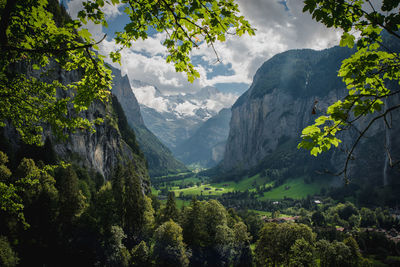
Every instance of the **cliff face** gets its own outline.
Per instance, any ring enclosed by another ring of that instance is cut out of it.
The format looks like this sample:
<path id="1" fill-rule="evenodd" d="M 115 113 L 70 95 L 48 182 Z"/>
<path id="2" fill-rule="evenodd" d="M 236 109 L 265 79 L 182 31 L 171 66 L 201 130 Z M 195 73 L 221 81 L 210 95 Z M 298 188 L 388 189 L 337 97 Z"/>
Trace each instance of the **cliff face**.
<path id="1" fill-rule="evenodd" d="M 145 125 L 141 113 L 139 104 L 133 92 L 132 91 L 130 83 L 128 78 L 126 75 L 124 76 L 121 75 L 121 71 L 115 68 L 112 68 L 112 72 L 114 76 L 113 83 L 112 92 L 118 99 L 131 126 L 141 127 L 145 127 Z"/>
<path id="2" fill-rule="evenodd" d="M 234 173 L 258 171 L 267 168 L 284 169 L 288 176 L 315 175 L 315 172 L 327 170 L 334 172 L 342 168 L 346 155 L 343 151 L 335 150 L 318 157 L 310 156 L 308 151 L 302 151 L 297 149 L 302 129 L 313 123 L 315 119 L 325 111 L 327 107 L 347 94 L 345 86 L 337 76 L 337 71 L 340 67 L 340 62 L 351 54 L 351 50 L 335 47 L 324 51 L 301 50 L 293 50 L 277 55 L 268 61 L 257 71 L 252 84 L 248 91 L 237 100 L 232 109 L 232 116 L 230 124 L 230 131 L 223 160 L 220 166 L 224 173 Z M 385 168 L 386 155 L 384 147 L 385 135 L 383 131 L 387 131 L 387 139 L 391 140 L 399 131 L 395 129 L 386 130 L 383 121 L 374 125 L 363 140 L 363 145 L 356 152 L 356 160 L 352 164 L 353 174 L 371 176 L 382 176 Z M 349 149 L 358 133 L 353 129 L 341 135 L 342 140 L 341 149 Z M 317 114 L 311 114 L 315 99 L 318 100 Z M 366 125 L 366 120 L 358 122 L 357 127 L 361 129 Z M 396 148 L 392 142 L 391 148 L 395 154 Z M 398 117 L 396 112 L 393 117 Z"/>
<path id="3" fill-rule="evenodd" d="M 117 97 L 126 116 L 128 123 L 135 132 L 137 141 L 147 161 L 150 175 L 155 176 L 165 175 L 169 173 L 174 173 L 187 170 L 186 169 L 185 165 L 174 158 L 174 157 L 168 148 L 163 144 L 159 140 L 144 124 L 139 104 L 132 90 L 129 80 L 127 76 L 122 76 L 120 70 L 114 69 L 113 67 L 113 74 L 115 77 L 113 83 L 112 93 Z"/>
<path id="4" fill-rule="evenodd" d="M 144 159 L 136 154 L 133 150 L 124 140 L 115 122 L 119 118 L 114 114 L 107 118 L 105 114 L 112 114 L 113 110 L 110 103 L 105 104 L 100 102 L 96 102 L 85 112 L 84 117 L 92 120 L 98 117 L 103 117 L 106 122 L 95 126 L 95 132 L 83 131 L 79 131 L 70 135 L 67 142 L 61 142 L 53 137 L 51 137 L 55 152 L 62 158 L 79 164 L 88 168 L 91 168 L 102 174 L 106 180 L 110 179 L 114 168 L 119 164 L 125 164 L 129 161 L 134 161 L 137 168 L 143 181 L 148 180 L 148 176 Z M 51 136 L 49 132 L 47 134 Z"/>
<path id="5" fill-rule="evenodd" d="M 125 165 L 128 162 L 133 162 L 136 167 L 136 170 L 141 180 L 144 191 L 149 190 L 149 178 L 145 160 L 139 149 L 135 143 L 137 141 L 127 141 L 128 139 L 135 140 L 134 133 L 130 136 L 123 136 L 118 126 L 120 119 L 113 107 L 112 99 L 106 103 L 98 101 L 94 101 L 88 109 L 79 115 L 92 121 L 97 118 L 103 118 L 104 123 L 96 125 L 94 127 L 95 132 L 77 129 L 76 133 L 68 133 L 68 140 L 60 140 L 51 134 L 49 127 L 44 126 L 44 139 L 50 140 L 54 151 L 58 157 L 66 161 L 94 170 L 102 175 L 106 180 L 110 179 L 115 167 L 119 164 Z M 54 69 L 51 75 L 42 79 L 55 80 L 55 79 L 64 84 L 68 84 L 79 80 L 79 72 L 75 71 L 67 72 L 59 68 L 56 64 L 52 63 L 50 67 Z M 9 146 L 8 150 L 15 154 L 24 149 L 24 144 L 21 143 L 12 127 L 8 126 L 2 130 Z M 30 76 L 40 77 L 41 72 L 32 70 L 30 66 L 25 66 L 18 69 L 18 71 Z M 60 97 L 71 96 L 72 92 L 58 91 L 57 94 Z M 120 83 L 117 76 L 115 79 L 116 83 Z M 42 148 L 35 148 L 39 151 Z"/>

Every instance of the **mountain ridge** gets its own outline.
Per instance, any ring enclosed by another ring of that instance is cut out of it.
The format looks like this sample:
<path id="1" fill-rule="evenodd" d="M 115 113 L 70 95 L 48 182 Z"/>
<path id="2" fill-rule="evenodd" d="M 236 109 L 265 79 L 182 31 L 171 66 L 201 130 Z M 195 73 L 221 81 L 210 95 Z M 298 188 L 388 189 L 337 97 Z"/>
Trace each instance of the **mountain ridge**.
<path id="1" fill-rule="evenodd" d="M 236 102 L 232 108 L 232 118 L 230 124 L 230 130 L 223 161 L 218 166 L 220 176 L 237 176 L 256 173 L 266 169 L 274 169 L 282 171 L 282 177 L 292 177 L 304 174 L 311 176 L 328 171 L 333 174 L 341 170 L 345 159 L 345 153 L 339 150 L 348 148 L 358 134 L 354 128 L 340 135 L 343 143 L 339 149 L 330 151 L 316 158 L 311 156 L 308 151 L 298 150 L 297 145 L 301 140 L 300 136 L 302 130 L 324 112 L 328 106 L 346 95 L 347 90 L 345 85 L 337 75 L 342 60 L 352 54 L 352 50 L 346 48 L 334 47 L 323 51 L 303 50 L 291 50 L 275 56 L 263 64 L 257 72 L 249 89 Z M 357 160 L 350 163 L 351 175 L 357 177 L 361 180 L 369 180 L 373 184 L 383 184 L 383 177 L 387 157 L 384 146 L 385 137 L 382 138 L 382 130 L 387 132 L 390 137 L 385 139 L 393 139 L 399 131 L 398 126 L 391 130 L 386 129 L 383 121 L 372 126 L 363 142 L 356 151 Z M 363 118 L 356 124 L 357 128 L 367 124 L 368 118 Z M 316 99 L 318 101 L 316 116 L 311 113 Z M 393 113 L 394 121 L 398 122 L 399 112 Z M 395 150 L 396 146 L 392 141 L 391 150 Z"/>
<path id="2" fill-rule="evenodd" d="M 142 113 L 143 119 L 147 127 L 175 154 L 175 150 L 179 145 L 187 139 L 208 119 L 216 115 L 223 108 L 230 107 L 236 99 L 236 95 L 228 93 L 229 94 L 222 93 L 213 87 L 204 87 L 198 92 L 183 94 L 167 95 L 163 93 L 154 86 L 143 83 L 133 83 L 132 87 L 138 99 Z"/>
<path id="3" fill-rule="evenodd" d="M 218 112 L 218 114 L 210 118 L 201 125 L 196 131 L 196 132 L 178 146 L 175 150 L 175 155 L 186 164 L 191 165 L 189 164 L 199 165 L 202 167 L 212 167 L 218 163 L 222 158 L 229 132 L 229 123 L 231 116 L 231 111 L 227 107 Z"/>
<path id="4" fill-rule="evenodd" d="M 150 176 L 158 176 L 165 175 L 169 173 L 175 173 L 187 170 L 184 164 L 176 160 L 169 149 L 163 144 L 157 138 L 146 126 L 141 114 L 141 109 L 133 91 L 132 90 L 130 82 L 127 76 L 122 76 L 120 70 L 113 68 L 113 74 L 118 79 L 114 79 L 114 84 L 112 92 L 118 99 L 126 115 L 128 123 L 135 132 L 137 141 L 140 147 L 143 152 L 148 164 Z M 138 84 L 140 81 L 136 81 Z"/>

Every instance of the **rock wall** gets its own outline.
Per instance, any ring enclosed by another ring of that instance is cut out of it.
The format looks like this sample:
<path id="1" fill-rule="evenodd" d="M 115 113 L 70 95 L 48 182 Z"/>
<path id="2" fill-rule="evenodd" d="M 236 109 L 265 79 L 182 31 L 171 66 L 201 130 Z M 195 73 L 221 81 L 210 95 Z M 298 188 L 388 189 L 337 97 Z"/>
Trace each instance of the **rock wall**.
<path id="1" fill-rule="evenodd" d="M 329 166 L 332 173 L 341 170 L 346 157 L 345 151 L 350 148 L 358 133 L 355 128 L 361 129 L 366 126 L 367 119 L 360 120 L 355 127 L 339 135 L 343 142 L 339 149 L 335 149 L 325 155 L 317 157 L 310 156 L 308 151 L 298 151 L 297 144 L 301 141 L 300 137 L 302 129 L 313 123 L 316 118 L 324 113 L 327 107 L 339 99 L 343 98 L 347 92 L 345 86 L 337 76 L 337 72 L 343 59 L 349 56 L 352 51 L 344 48 L 333 47 L 322 51 L 304 50 L 293 50 L 277 55 L 268 61 L 258 70 L 248 91 L 237 100 L 232 109 L 232 117 L 230 123 L 230 130 L 223 161 L 220 166 L 224 173 L 241 172 L 259 168 L 269 168 L 273 165 L 278 165 L 282 167 L 293 168 L 292 164 L 301 156 L 302 160 L 296 163 L 304 165 L 299 174 L 314 175 L 318 164 L 322 168 Z M 399 113 L 393 113 L 393 129 L 384 128 L 384 121 L 377 122 L 368 132 L 361 145 L 355 152 L 355 161 L 351 162 L 352 174 L 358 176 L 379 177 L 378 180 L 382 181 L 382 174 L 392 172 L 387 167 L 388 160 L 384 145 L 385 131 L 387 132 L 386 142 L 394 154 L 398 155 L 399 133 L 398 125 Z M 316 115 L 311 113 L 316 100 L 318 100 Z M 292 156 L 290 157 L 277 156 L 281 153 Z M 311 164 L 315 164 L 316 168 L 307 168 Z"/>
<path id="2" fill-rule="evenodd" d="M 125 165 L 128 161 L 133 161 L 136 167 L 137 172 L 141 179 L 144 190 L 148 190 L 149 180 L 145 159 L 135 152 L 124 140 L 118 128 L 118 119 L 117 115 L 113 109 L 111 99 L 106 103 L 99 101 L 94 101 L 87 110 L 79 115 L 92 121 L 98 118 L 103 118 L 104 123 L 94 126 L 94 132 L 78 129 L 73 133 L 69 132 L 65 132 L 68 136 L 67 140 L 61 140 L 53 136 L 49 127 L 44 126 L 44 139 L 49 138 L 57 155 L 63 160 L 77 164 L 87 168 L 93 169 L 103 175 L 106 180 L 110 179 L 114 169 L 119 164 Z M 24 73 L 28 76 L 34 76 L 47 81 L 57 80 L 63 84 L 69 84 L 79 80 L 80 74 L 77 70 L 68 72 L 58 67 L 56 63 L 52 62 L 48 69 L 53 69 L 48 76 L 41 76 L 41 72 L 33 70 L 29 65 L 16 67 L 18 72 Z M 21 145 L 17 135 L 10 125 L 2 131 L 13 147 L 12 150 L 17 151 Z M 72 96 L 72 92 L 68 92 L 59 90 L 57 93 L 58 97 Z M 119 77 L 115 77 L 114 83 L 119 84 L 124 81 L 118 81 Z"/>

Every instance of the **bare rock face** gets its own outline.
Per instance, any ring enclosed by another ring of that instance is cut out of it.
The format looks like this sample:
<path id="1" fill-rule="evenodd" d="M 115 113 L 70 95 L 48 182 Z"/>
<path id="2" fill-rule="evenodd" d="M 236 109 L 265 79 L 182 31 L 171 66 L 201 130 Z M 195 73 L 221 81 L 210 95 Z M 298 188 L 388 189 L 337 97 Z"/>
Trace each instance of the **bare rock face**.
<path id="1" fill-rule="evenodd" d="M 140 127 L 145 127 L 145 125 L 141 113 L 139 104 L 133 92 L 127 75 L 123 76 L 121 75 L 121 71 L 117 69 L 113 68 L 112 69 L 114 77 L 113 82 L 112 92 L 117 98 L 124 110 L 124 112 L 130 124 L 130 125 Z"/>
<path id="2" fill-rule="evenodd" d="M 99 101 L 94 101 L 88 109 L 80 114 L 84 118 L 88 118 L 91 122 L 97 118 L 102 118 L 105 122 L 94 126 L 94 132 L 79 129 L 73 133 L 68 133 L 68 140 L 60 140 L 53 136 L 49 127 L 44 126 L 44 139 L 50 139 L 56 154 L 62 159 L 68 162 L 72 162 L 86 168 L 91 169 L 101 174 L 106 180 L 110 179 L 115 168 L 119 164 L 124 165 L 128 162 L 133 162 L 140 178 L 141 178 L 144 191 L 148 191 L 149 179 L 145 160 L 137 151 L 125 142 L 118 127 L 119 118 L 113 108 L 111 99 L 106 103 Z M 35 71 L 29 66 L 18 67 L 18 72 L 27 73 L 25 75 L 39 77 L 42 79 L 51 81 L 56 79 L 65 85 L 79 80 L 80 74 L 77 70 L 68 72 L 59 68 L 53 61 L 49 67 L 52 71 L 50 76 L 41 77 L 39 71 Z M 17 136 L 10 126 L 3 131 L 8 140 L 12 143 L 16 151 L 20 145 Z M 72 92 L 58 91 L 57 94 L 59 97 L 72 96 Z M 115 77 L 114 84 L 120 85 L 125 81 L 120 81 L 121 77 Z"/>
<path id="3" fill-rule="evenodd" d="M 339 148 L 316 158 L 310 155 L 308 151 L 297 150 L 297 145 L 301 140 L 301 131 L 307 126 L 313 123 L 316 118 L 324 113 L 329 105 L 346 96 L 347 90 L 341 80 L 337 76 L 337 72 L 343 59 L 348 57 L 352 51 L 344 48 L 335 47 L 324 51 L 302 50 L 294 50 L 279 54 L 269 60 L 258 70 L 248 91 L 239 98 L 232 108 L 232 117 L 230 123 L 230 130 L 223 161 L 220 166 L 224 173 L 248 172 L 270 168 L 296 168 L 294 175 L 313 175 L 318 168 L 323 169 L 329 168 L 333 173 L 342 169 L 346 156 L 345 150 L 350 148 L 358 134 L 356 129 L 351 129 L 340 136 L 343 142 Z M 394 129 L 388 130 L 382 120 L 371 127 L 355 154 L 356 160 L 351 162 L 352 173 L 361 176 L 379 176 L 380 182 L 385 171 L 387 158 L 384 147 L 385 131 L 387 132 L 386 143 L 390 145 L 393 154 L 398 154 L 399 131 Z M 355 124 L 358 129 L 364 129 L 368 120 L 364 119 Z M 397 123 L 399 114 L 393 112 L 393 120 Z M 317 100 L 315 115 L 312 111 Z"/>
<path id="4" fill-rule="evenodd" d="M 125 114 L 128 123 L 134 131 L 136 136 L 136 139 L 140 147 L 143 152 L 148 164 L 150 176 L 160 176 L 187 170 L 184 164 L 175 159 L 170 150 L 146 127 L 141 114 L 141 109 L 134 93 L 131 87 L 129 80 L 127 76 L 122 76 L 120 70 L 112 68 L 114 77 L 112 92 L 117 98 Z"/>
<path id="5" fill-rule="evenodd" d="M 52 136 L 55 151 L 60 157 L 68 160 L 75 161 L 81 165 L 95 170 L 101 174 L 106 180 L 110 179 L 113 169 L 119 164 L 123 164 L 134 159 L 134 156 L 131 148 L 126 144 L 117 128 L 110 123 L 106 118 L 104 123 L 95 126 L 95 132 L 93 133 L 85 130 L 81 130 L 71 134 L 66 142 L 61 142 L 53 137 Z M 105 114 L 107 113 L 107 104 L 102 103 L 97 101 L 86 111 L 84 117 L 93 120 L 99 117 L 105 118 Z M 138 163 L 143 165 L 144 163 Z"/>

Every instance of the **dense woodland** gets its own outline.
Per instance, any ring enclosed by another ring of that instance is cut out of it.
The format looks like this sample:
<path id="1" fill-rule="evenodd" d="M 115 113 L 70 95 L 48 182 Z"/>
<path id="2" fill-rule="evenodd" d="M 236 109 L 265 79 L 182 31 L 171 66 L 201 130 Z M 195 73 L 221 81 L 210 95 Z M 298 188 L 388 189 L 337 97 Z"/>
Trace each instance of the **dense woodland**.
<path id="1" fill-rule="evenodd" d="M 105 183 L 101 176 L 74 165 L 44 173 L 38 168 L 44 162 L 23 158 L 16 168 L 10 169 L 7 156 L 1 152 L 1 176 L 3 182 L 13 181 L 24 185 L 15 197 L 21 198 L 24 208 L 23 213 L 14 214 L 1 211 L 1 250 L 0 259 L 3 266 L 14 266 L 18 264 L 25 266 L 69 266 L 73 265 L 88 266 L 250 266 L 280 265 L 289 266 L 312 266 L 317 264 L 321 266 L 374 266 L 380 262 L 393 266 L 399 264 L 400 257 L 397 236 L 400 231 L 400 223 L 390 210 L 379 208 L 358 208 L 349 202 L 342 204 L 326 198 L 321 205 L 310 199 L 299 201 L 285 201 L 260 208 L 271 211 L 273 216 L 266 218 L 245 209 L 228 209 L 216 200 L 202 200 L 192 199 L 189 206 L 177 209 L 174 193 L 170 193 L 164 205 L 155 197 L 143 194 L 140 183 L 133 165 L 117 168 L 111 180 Z M 292 217 L 291 221 L 279 220 L 280 212 Z M 23 182 L 28 177 L 37 181 L 31 184 Z M 236 196 L 235 199 L 245 200 L 244 196 Z"/>
<path id="2" fill-rule="evenodd" d="M 347 162 L 352 159 L 355 143 L 349 153 L 342 173 L 346 186 L 326 188 L 316 195 L 297 199 L 284 197 L 279 201 L 259 199 L 267 192 L 285 184 L 285 174 L 296 174 L 296 166 L 285 168 L 278 156 L 269 158 L 280 169 L 259 167 L 257 177 L 274 183 L 262 186 L 255 183 L 252 190 L 235 190 L 217 195 L 176 196 L 171 183 L 190 177 L 192 173 L 154 178 L 152 189 L 146 166 L 146 160 L 137 143 L 134 131 L 129 126 L 123 110 L 116 99 L 110 95 L 111 71 L 95 51 L 96 44 L 87 31 L 81 28 L 88 20 L 106 26 L 103 1 L 88 2 L 76 20 L 71 20 L 57 1 L 36 0 L 28 1 L 9 0 L 0 2 L 0 216 L 0 266 L 319 266 L 400 266 L 400 212 L 398 208 L 399 181 L 395 181 L 388 187 L 375 187 L 374 183 L 361 189 L 349 182 Z M 315 156 L 336 146 L 341 142 L 334 134 L 352 126 L 351 113 L 357 118 L 375 115 L 367 124 L 367 129 L 376 120 L 384 118 L 400 104 L 386 107 L 383 100 L 396 94 L 385 87 L 385 80 L 399 81 L 399 56 L 379 49 L 383 29 L 396 39 L 400 15 L 395 13 L 385 16 L 376 12 L 367 13 L 362 9 L 364 1 L 336 1 L 306 0 L 304 10 L 328 27 L 337 27 L 344 30 L 340 45 L 352 48 L 357 43 L 357 52 L 346 60 L 339 73 L 350 90 L 349 96 L 328 108 L 327 116 L 322 116 L 304 130 L 299 148 L 306 148 Z M 229 28 L 233 28 L 236 35 L 255 34 L 250 25 L 239 13 L 238 6 L 231 1 L 186 1 L 114 1 L 110 4 L 130 4 L 125 11 L 133 22 L 116 36 L 118 45 L 130 47 L 132 41 L 147 37 L 147 25 L 161 31 L 172 30 L 164 43 L 170 55 L 166 60 L 175 63 L 175 70 L 186 72 L 191 81 L 199 75 L 190 61 L 189 51 L 198 44 L 194 37 L 199 34 L 211 47 L 216 40 L 224 41 Z M 77 129 L 94 134 L 96 125 L 107 125 L 119 153 L 107 178 L 97 170 L 88 167 L 77 153 L 70 152 L 70 157 L 62 158 L 56 153 L 54 140 L 65 145 Z M 95 120 L 81 117 L 82 113 L 89 113 L 93 103 L 101 103 L 105 114 L 90 114 Z M 381 10 L 390 12 L 398 8 L 400 1 L 385 0 Z M 61 74 L 70 73 L 79 78 L 70 84 L 61 84 Z M 201 186 L 209 179 L 204 172 L 196 183 Z M 356 41 L 351 31 L 353 27 L 361 32 L 361 38 Z M 119 51 L 111 53 L 113 61 L 120 61 Z M 304 177 L 305 184 L 322 177 Z M 151 193 L 160 189 L 166 200 Z M 236 174 L 235 182 L 249 178 Z M 177 200 L 185 202 L 178 208 Z"/>

